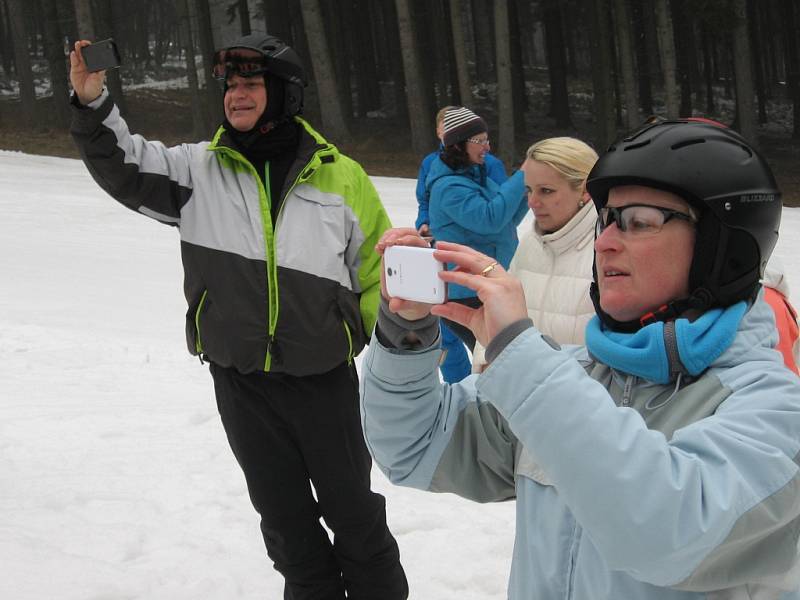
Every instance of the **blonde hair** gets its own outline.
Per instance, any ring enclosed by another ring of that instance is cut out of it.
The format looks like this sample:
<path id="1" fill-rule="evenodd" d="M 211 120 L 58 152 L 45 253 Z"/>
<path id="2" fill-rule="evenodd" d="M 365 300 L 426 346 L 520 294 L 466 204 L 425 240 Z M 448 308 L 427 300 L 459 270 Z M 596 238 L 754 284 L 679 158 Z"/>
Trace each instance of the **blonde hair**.
<path id="1" fill-rule="evenodd" d="M 541 140 L 528 147 L 526 158 L 547 164 L 561 174 L 569 183 L 573 189 L 582 189 L 588 175 L 598 158 L 598 154 L 584 142 L 578 139 L 570 137 L 555 137 Z"/>
<path id="2" fill-rule="evenodd" d="M 437 128 L 440 125 L 444 119 L 446 113 L 450 110 L 461 108 L 458 106 L 445 106 L 439 110 L 436 115 L 436 120 L 435 124 Z"/>

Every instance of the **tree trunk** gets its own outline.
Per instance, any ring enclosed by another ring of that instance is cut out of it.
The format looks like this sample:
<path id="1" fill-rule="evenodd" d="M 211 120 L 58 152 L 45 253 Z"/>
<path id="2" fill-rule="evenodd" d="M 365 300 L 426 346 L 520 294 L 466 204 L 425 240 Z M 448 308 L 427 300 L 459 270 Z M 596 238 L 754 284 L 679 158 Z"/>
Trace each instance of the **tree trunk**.
<path id="1" fill-rule="evenodd" d="M 442 32 L 440 36 L 440 43 L 446 55 L 446 61 L 448 66 L 447 75 L 448 88 L 447 95 L 450 99 L 448 104 L 457 105 L 461 105 L 460 98 L 456 58 L 456 53 L 453 43 L 453 39 L 452 20 L 450 16 L 450 6 L 448 0 L 442 0 L 441 5 L 444 23 Z M 460 48 L 459 53 L 463 53 L 463 48 Z"/>
<path id="2" fill-rule="evenodd" d="M 321 119 L 325 134 L 337 143 L 342 143 L 350 140 L 350 133 L 346 116 L 337 89 L 335 78 L 334 66 L 331 58 L 319 0 L 301 0 L 300 2 L 311 58 L 311 63 L 320 101 Z"/>
<path id="3" fill-rule="evenodd" d="M 520 31 L 520 21 L 517 4 L 514 0 L 510 0 L 507 5 L 509 18 L 510 50 L 514 114 L 517 125 L 521 133 L 525 133 L 525 113 L 527 109 L 527 99 L 525 91 L 525 76 L 522 53 L 522 47 Z"/>
<path id="4" fill-rule="evenodd" d="M 91 0 L 74 0 L 75 15 L 79 38 L 85 40 L 96 41 L 95 29 L 94 24 L 91 6 Z"/>
<path id="5" fill-rule="evenodd" d="M 96 11 L 94 15 L 95 33 L 99 39 L 116 38 L 114 26 L 112 0 L 100 0 L 94 4 Z M 119 69 L 111 69 L 106 72 L 106 85 L 112 98 L 123 116 L 127 115 L 127 106 L 124 95 Z"/>
<path id="6" fill-rule="evenodd" d="M 496 47 L 498 123 L 498 145 L 497 152 L 502 161 L 507 165 L 511 166 L 516 163 L 515 134 L 515 121 L 511 65 L 511 56 L 508 7 L 505 1 L 497 1 L 494 6 L 495 38 L 497 42 Z"/>
<path id="7" fill-rule="evenodd" d="M 687 9 L 685 0 L 672 0 L 671 5 L 672 9 L 673 31 L 675 50 L 677 75 L 680 85 L 680 102 L 679 115 L 686 117 L 692 116 L 692 71 L 694 67 L 691 61 L 695 60 L 693 27 L 686 14 Z"/>
<path id="8" fill-rule="evenodd" d="M 425 58 L 419 61 L 421 80 L 421 86 L 425 104 L 431 114 L 435 113 L 438 105 L 437 89 L 447 85 L 442 83 L 437 84 L 436 75 L 439 58 L 435 53 L 437 48 L 435 38 L 435 28 L 431 27 L 431 22 L 434 17 L 429 0 L 407 0 L 409 8 L 418 60 L 422 57 Z"/>
<path id="9" fill-rule="evenodd" d="M 534 4 L 528 0 L 516 0 L 516 7 L 518 19 L 517 28 L 518 32 L 524 32 L 520 37 L 522 47 L 523 63 L 525 67 L 532 67 L 537 64 L 538 58 L 535 40 L 539 23 L 533 17 Z"/>
<path id="10" fill-rule="evenodd" d="M 702 42 L 704 73 L 706 96 L 706 114 L 711 115 L 715 114 L 715 109 L 713 95 L 713 91 L 714 73 L 711 36 L 708 24 L 702 23 Z"/>
<path id="11" fill-rule="evenodd" d="M 774 35 L 764 35 L 767 46 L 767 52 L 765 58 L 765 67 L 767 74 L 767 81 L 770 89 L 774 89 L 779 80 L 779 63 L 783 64 L 783 52 L 785 49 L 781 43 L 782 37 Z M 761 12 L 766 31 L 771 33 L 783 30 L 784 24 L 781 17 L 781 12 L 783 9 L 783 0 L 779 4 L 761 2 L 757 5 Z"/>
<path id="12" fill-rule="evenodd" d="M 352 0 L 342 0 L 334 5 L 323 2 L 317 2 L 319 9 L 319 16 L 324 37 L 328 41 L 324 47 L 329 61 L 333 68 L 334 88 L 337 92 L 343 117 L 346 121 L 345 125 L 348 130 L 352 120 L 353 112 L 353 98 L 351 80 L 351 64 L 350 59 L 354 54 L 351 44 L 353 43 L 353 35 L 349 29 L 354 21 Z M 310 64 L 314 64 L 313 54 Z M 307 29 L 309 24 L 304 20 Z"/>
<path id="13" fill-rule="evenodd" d="M 464 0 L 450 0 L 450 16 L 457 76 L 458 81 L 459 103 L 462 105 L 469 105 L 472 101 L 472 94 L 471 90 L 472 84 L 466 54 L 467 47 L 465 34 L 464 15 Z"/>
<path id="14" fill-rule="evenodd" d="M 484 85 L 494 82 L 494 65 L 492 61 L 495 46 L 493 37 L 492 14 L 487 0 L 471 0 L 472 5 L 475 48 L 476 82 L 480 85 Z"/>
<path id="15" fill-rule="evenodd" d="M 608 32 L 605 25 L 608 21 L 608 0 L 592 0 L 591 7 L 591 66 L 593 86 L 594 114 L 596 121 L 595 144 L 598 149 L 606 149 L 616 138 L 613 86 L 612 64 Z"/>
<path id="16" fill-rule="evenodd" d="M 286 4 L 285 0 L 263 0 L 264 23 L 266 32 L 277 37 L 288 44 L 294 46 L 294 41 L 292 37 L 291 27 L 289 13 L 286 8 Z"/>
<path id="17" fill-rule="evenodd" d="M 195 0 L 195 8 L 200 49 L 202 54 L 202 60 L 205 83 L 204 106 L 205 119 L 207 128 L 213 130 L 220 124 L 223 114 L 223 95 L 221 89 L 211 77 L 213 57 L 215 50 L 208 0 Z"/>
<path id="18" fill-rule="evenodd" d="M 19 92 L 21 112 L 24 120 L 30 127 L 37 121 L 35 89 L 28 47 L 28 36 L 25 17 L 25 0 L 10 0 L 8 5 L 17 76 L 19 81 Z"/>
<path id="19" fill-rule="evenodd" d="M 756 118 L 753 97 L 753 83 L 750 44 L 747 19 L 746 0 L 733 0 L 733 5 L 736 22 L 733 34 L 733 54 L 736 84 L 736 100 L 739 128 L 740 133 L 750 142 L 757 145 L 756 132 Z"/>
<path id="20" fill-rule="evenodd" d="M 580 52 L 575 39 L 582 36 L 582 32 L 578 32 L 578 27 L 571 26 L 572 21 L 574 17 L 572 12 L 563 2 L 560 6 L 562 29 L 562 37 L 565 41 L 566 49 L 566 63 L 567 75 L 573 77 L 578 77 L 579 72 L 579 68 L 578 64 L 580 60 L 579 55 Z M 570 26 L 564 25 L 570 22 Z"/>
<path id="21" fill-rule="evenodd" d="M 408 110 L 410 118 L 411 144 L 415 154 L 422 155 L 427 153 L 433 145 L 433 138 L 429 124 L 434 121 L 433 111 L 429 109 L 425 100 L 425 93 L 420 84 L 423 80 L 416 45 L 413 25 L 410 11 L 409 0 L 395 0 L 405 78 Z"/>
<path id="22" fill-rule="evenodd" d="M 650 74 L 651 83 L 655 83 L 658 88 L 664 87 L 661 83 L 663 76 L 662 71 L 658 37 L 657 24 L 655 13 L 654 0 L 639 0 L 642 2 L 643 22 L 643 32 L 645 36 L 645 43 L 647 47 L 647 53 L 648 63 L 647 68 Z"/>
<path id="23" fill-rule="evenodd" d="M 755 87 L 758 109 L 758 123 L 763 124 L 767 123 L 767 117 L 766 104 L 769 91 L 765 81 L 764 66 L 764 62 L 762 59 L 762 52 L 757 49 L 766 46 L 763 39 L 757 7 L 752 0 L 747 0 L 747 10 L 749 25 L 749 33 L 750 39 L 754 41 L 751 47 L 751 62 L 754 71 Z"/>
<path id="24" fill-rule="evenodd" d="M 393 87 L 393 97 L 396 117 L 399 122 L 406 123 L 409 119 L 408 97 L 406 91 L 404 60 L 400 35 L 399 20 L 396 7 L 395 0 L 383 0 L 381 4 L 383 16 L 384 34 L 387 40 L 388 56 L 390 63 L 390 70 Z"/>
<path id="25" fill-rule="evenodd" d="M 356 16 L 354 20 L 355 38 L 354 50 L 355 72 L 358 91 L 358 110 L 365 117 L 369 112 L 381 109 L 381 91 L 379 85 L 380 79 L 376 65 L 376 50 L 372 26 L 374 19 L 374 9 L 371 2 L 364 0 L 356 0 L 354 4 L 354 11 Z"/>
<path id="26" fill-rule="evenodd" d="M 71 118 L 68 104 L 69 100 L 69 80 L 67 68 L 67 60 L 64 55 L 63 36 L 60 31 L 56 0 L 41 0 L 42 11 L 44 15 L 45 37 L 45 45 L 50 74 L 52 95 L 53 109 L 57 122 L 59 126 L 68 126 Z"/>
<path id="27" fill-rule="evenodd" d="M 452 39 L 449 20 L 444 10 L 444 5 L 442 1 L 432 2 L 428 0 L 417 0 L 416 9 L 412 14 L 414 21 L 418 26 L 416 38 L 421 49 L 421 54 L 431 58 L 423 64 L 430 65 L 429 74 L 434 83 L 432 105 L 437 106 L 449 105 L 455 103 L 451 89 L 451 81 L 450 54 L 448 50 Z"/>
<path id="28" fill-rule="evenodd" d="M 302 8 L 300 4 L 300 0 L 288 0 L 290 16 L 289 21 L 292 29 L 291 44 L 293 48 L 300 56 L 306 72 L 311 80 L 312 70 L 310 48 L 305 29 Z M 315 119 L 321 119 L 321 111 L 320 106 L 322 99 L 315 93 L 310 95 L 306 92 L 304 103 L 306 112 Z M 284 1 L 284 8 L 286 4 Z M 318 92 L 318 90 L 311 91 Z"/>
<path id="29" fill-rule="evenodd" d="M 672 21 L 668 4 L 668 0 L 655 0 L 654 4 L 658 42 L 664 86 L 666 113 L 668 118 L 678 118 L 680 108 L 676 77 L 676 57 Z"/>
<path id="30" fill-rule="evenodd" d="M 193 39 L 188 0 L 176 0 L 179 24 L 180 37 L 185 55 L 192 119 L 192 133 L 194 141 L 206 138 L 206 129 L 203 117 L 203 113 L 197 74 L 197 69 L 195 61 L 195 45 Z"/>
<path id="31" fill-rule="evenodd" d="M 153 55 L 153 61 L 156 68 L 161 69 L 166 60 L 173 34 L 173 27 L 176 21 L 175 12 L 175 6 L 171 3 L 162 3 L 155 5 L 156 33 Z M 178 38 L 178 48 L 184 47 L 180 42 L 181 37 L 179 33 Z"/>
<path id="32" fill-rule="evenodd" d="M 249 8 L 247 0 L 237 0 L 237 8 L 239 15 L 240 23 L 240 27 L 242 35 L 249 35 L 251 31 Z"/>
<path id="33" fill-rule="evenodd" d="M 563 38 L 562 15 L 559 0 L 546 0 L 543 6 L 543 19 L 545 42 L 550 88 L 550 114 L 554 119 L 557 128 L 565 129 L 572 127 L 568 94 L 567 75 L 565 52 L 565 46 Z"/>
<path id="34" fill-rule="evenodd" d="M 646 117 L 653 114 L 653 104 L 647 40 L 645 29 L 645 22 L 643 12 L 642 0 L 633 0 L 631 5 L 633 20 L 632 29 L 634 37 L 636 53 L 636 57 L 638 65 L 638 88 L 639 106 Z"/>
<path id="35" fill-rule="evenodd" d="M 783 25 L 784 49 L 788 88 L 793 104 L 793 138 L 800 138 L 800 57 L 798 53 L 797 34 L 797 15 L 794 5 L 794 0 L 783 0 L 781 4 L 781 10 Z"/>
<path id="36" fill-rule="evenodd" d="M 0 0 L 0 56 L 2 59 L 2 66 L 6 77 L 11 79 L 14 68 L 13 61 L 14 52 L 13 48 L 10 18 L 7 5 L 7 0 Z"/>
<path id="37" fill-rule="evenodd" d="M 641 122 L 639 114 L 639 104 L 637 93 L 633 52 L 633 46 L 630 34 L 631 24 L 627 0 L 614 0 L 615 27 L 617 34 L 619 63 L 622 77 L 622 86 L 626 110 L 624 124 L 626 129 L 630 131 L 635 129 Z"/>

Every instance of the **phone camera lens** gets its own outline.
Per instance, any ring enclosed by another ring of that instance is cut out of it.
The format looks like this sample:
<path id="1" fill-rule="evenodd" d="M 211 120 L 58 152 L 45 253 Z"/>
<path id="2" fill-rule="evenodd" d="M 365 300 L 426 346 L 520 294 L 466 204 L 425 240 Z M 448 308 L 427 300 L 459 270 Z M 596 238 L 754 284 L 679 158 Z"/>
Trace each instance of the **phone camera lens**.
<path id="1" fill-rule="evenodd" d="M 387 268 L 387 274 L 388 276 L 392 276 L 393 274 L 393 270 L 391 268 Z"/>

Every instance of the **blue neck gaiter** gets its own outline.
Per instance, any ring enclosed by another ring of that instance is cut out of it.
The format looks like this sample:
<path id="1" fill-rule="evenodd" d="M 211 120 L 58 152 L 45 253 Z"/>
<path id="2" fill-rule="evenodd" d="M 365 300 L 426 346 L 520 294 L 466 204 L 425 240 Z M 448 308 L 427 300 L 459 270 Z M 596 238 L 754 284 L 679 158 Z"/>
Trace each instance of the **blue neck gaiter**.
<path id="1" fill-rule="evenodd" d="M 665 340 L 663 322 L 652 323 L 633 333 L 621 333 L 603 329 L 599 318 L 595 315 L 586 326 L 586 345 L 590 353 L 601 362 L 617 370 L 637 376 L 652 382 L 664 384 L 669 383 L 671 377 L 669 360 Z M 683 318 L 675 320 L 675 331 L 679 356 L 685 370 L 693 376 L 699 375 L 730 346 L 736 334 L 739 324 L 747 309 L 747 304 L 742 301 L 724 309 L 711 309 L 694 321 Z"/>

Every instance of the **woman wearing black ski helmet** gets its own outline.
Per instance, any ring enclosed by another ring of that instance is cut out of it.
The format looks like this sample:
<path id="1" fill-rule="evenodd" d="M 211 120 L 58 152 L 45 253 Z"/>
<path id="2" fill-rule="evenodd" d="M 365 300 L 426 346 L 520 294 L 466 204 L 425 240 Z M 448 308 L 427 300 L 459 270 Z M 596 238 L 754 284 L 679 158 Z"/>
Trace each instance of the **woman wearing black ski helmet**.
<path id="1" fill-rule="evenodd" d="M 757 150 L 736 132 L 718 123 L 704 119 L 666 120 L 655 118 L 640 129 L 612 145 L 596 164 L 587 180 L 587 188 L 600 214 L 606 205 L 610 189 L 618 186 L 639 185 L 671 192 L 687 201 L 697 214 L 695 244 L 689 279 L 690 295 L 685 298 L 677 298 L 657 310 L 630 321 L 617 321 L 600 308 L 596 271 L 591 294 L 597 312 L 606 327 L 618 331 L 633 331 L 650 322 L 672 319 L 688 310 L 701 312 L 713 307 L 727 307 L 741 300 L 752 301 L 759 289 L 759 282 L 777 239 L 782 207 L 781 196 L 770 168 Z"/>

